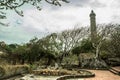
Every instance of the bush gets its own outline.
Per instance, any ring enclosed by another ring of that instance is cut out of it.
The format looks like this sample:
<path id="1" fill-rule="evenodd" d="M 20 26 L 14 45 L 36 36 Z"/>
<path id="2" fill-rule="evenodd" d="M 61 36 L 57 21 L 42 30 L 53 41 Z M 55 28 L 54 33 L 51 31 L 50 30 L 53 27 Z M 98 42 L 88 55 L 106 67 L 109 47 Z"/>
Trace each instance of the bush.
<path id="1" fill-rule="evenodd" d="M 108 57 L 112 55 L 110 54 L 109 53 L 105 51 L 101 51 L 100 56 L 102 59 L 105 59 L 110 58 Z"/>

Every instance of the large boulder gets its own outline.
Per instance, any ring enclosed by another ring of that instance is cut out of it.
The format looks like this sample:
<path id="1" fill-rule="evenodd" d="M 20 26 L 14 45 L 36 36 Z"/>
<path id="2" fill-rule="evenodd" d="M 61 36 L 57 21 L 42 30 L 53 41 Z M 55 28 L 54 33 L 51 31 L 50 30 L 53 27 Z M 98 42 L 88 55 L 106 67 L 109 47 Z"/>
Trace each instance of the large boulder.
<path id="1" fill-rule="evenodd" d="M 120 66 L 120 58 L 115 57 L 113 58 L 108 58 L 108 60 L 106 60 L 106 62 L 108 65 L 115 66 Z"/>
<path id="2" fill-rule="evenodd" d="M 28 74 L 23 77 L 18 79 L 14 79 L 16 80 L 37 80 L 33 74 Z"/>
<path id="3" fill-rule="evenodd" d="M 83 68 L 96 69 L 107 69 L 107 64 L 103 61 L 105 60 L 99 59 L 91 58 L 93 59 L 87 59 L 83 61 L 81 67 Z"/>

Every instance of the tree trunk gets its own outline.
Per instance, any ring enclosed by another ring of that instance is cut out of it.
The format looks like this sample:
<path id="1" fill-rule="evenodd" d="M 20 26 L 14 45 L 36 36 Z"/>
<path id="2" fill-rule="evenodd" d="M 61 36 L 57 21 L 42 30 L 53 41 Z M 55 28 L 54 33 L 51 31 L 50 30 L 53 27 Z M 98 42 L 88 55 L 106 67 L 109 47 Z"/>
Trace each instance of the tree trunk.
<path id="1" fill-rule="evenodd" d="M 99 59 L 100 58 L 99 53 L 100 55 L 100 50 L 102 43 L 102 42 L 101 40 L 97 46 L 96 46 L 95 59 Z"/>
<path id="2" fill-rule="evenodd" d="M 23 60 L 22 58 L 21 64 L 24 64 L 25 62 L 24 58 Z"/>
<path id="3" fill-rule="evenodd" d="M 81 67 L 81 60 L 79 54 L 77 55 L 78 57 L 78 66 Z"/>
<path id="4" fill-rule="evenodd" d="M 49 59 L 48 57 L 47 66 L 49 66 L 51 62 L 51 61 L 50 57 Z"/>

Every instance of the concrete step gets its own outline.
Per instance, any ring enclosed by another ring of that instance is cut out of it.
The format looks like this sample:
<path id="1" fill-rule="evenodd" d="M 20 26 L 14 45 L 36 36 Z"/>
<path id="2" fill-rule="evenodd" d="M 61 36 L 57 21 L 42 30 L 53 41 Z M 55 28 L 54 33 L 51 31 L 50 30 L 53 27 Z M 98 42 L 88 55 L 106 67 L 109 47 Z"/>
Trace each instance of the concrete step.
<path id="1" fill-rule="evenodd" d="M 109 71 L 117 75 L 120 75 L 120 71 L 115 70 L 117 69 L 110 68 Z"/>

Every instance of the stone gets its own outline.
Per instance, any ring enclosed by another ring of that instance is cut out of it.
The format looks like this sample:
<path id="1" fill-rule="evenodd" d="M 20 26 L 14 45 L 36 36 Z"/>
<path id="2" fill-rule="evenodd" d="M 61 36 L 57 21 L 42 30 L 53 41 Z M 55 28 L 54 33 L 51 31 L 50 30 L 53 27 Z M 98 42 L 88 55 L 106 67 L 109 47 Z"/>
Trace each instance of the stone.
<path id="1" fill-rule="evenodd" d="M 23 77 L 19 79 L 21 80 L 37 80 L 33 74 L 28 74 Z"/>

